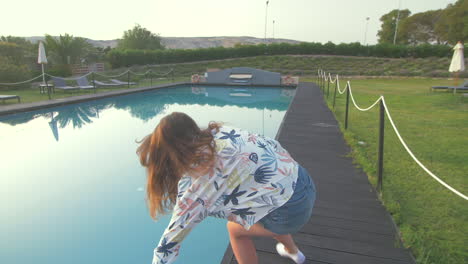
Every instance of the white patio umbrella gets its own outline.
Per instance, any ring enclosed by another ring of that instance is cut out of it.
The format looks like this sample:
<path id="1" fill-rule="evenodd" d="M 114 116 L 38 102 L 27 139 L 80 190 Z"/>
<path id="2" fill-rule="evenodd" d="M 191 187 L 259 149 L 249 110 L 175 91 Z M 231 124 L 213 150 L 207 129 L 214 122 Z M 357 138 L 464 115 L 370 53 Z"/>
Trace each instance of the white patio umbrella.
<path id="1" fill-rule="evenodd" d="M 44 63 L 45 64 L 47 64 L 48 63 L 45 51 L 44 45 L 42 41 L 39 41 L 38 56 L 38 63 L 41 64 L 43 77 L 43 82 L 45 85 Z"/>
<path id="2" fill-rule="evenodd" d="M 454 48 L 453 47 L 454 52 L 449 69 L 449 72 L 455 72 L 456 77 L 455 80 L 455 86 L 457 86 L 458 82 L 458 77 L 460 72 L 465 70 L 464 57 L 464 45 L 460 42 L 462 41 L 458 41 Z"/>

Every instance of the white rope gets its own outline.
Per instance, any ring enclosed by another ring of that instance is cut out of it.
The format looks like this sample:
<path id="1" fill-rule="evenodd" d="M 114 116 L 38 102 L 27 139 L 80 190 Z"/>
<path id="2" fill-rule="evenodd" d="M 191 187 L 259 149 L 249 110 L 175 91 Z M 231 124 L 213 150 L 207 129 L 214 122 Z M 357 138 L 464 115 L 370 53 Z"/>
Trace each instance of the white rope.
<path id="1" fill-rule="evenodd" d="M 87 76 L 92 74 L 94 72 L 90 72 L 81 76 L 73 77 L 68 77 L 68 78 L 56 76 L 46 73 L 44 74 L 51 77 L 62 79 L 65 80 L 76 80 Z"/>
<path id="2" fill-rule="evenodd" d="M 146 72 L 142 73 L 137 73 L 130 70 L 129 71 L 130 73 L 138 76 L 144 76 L 149 72 L 152 70 L 147 70 Z"/>
<path id="3" fill-rule="evenodd" d="M 386 104 L 384 97 L 382 95 L 382 101 L 384 105 L 387 116 L 397 136 L 404 147 L 417 164 L 424 170 L 433 178 L 445 187 L 459 196 L 466 200 L 468 200 L 467 196 L 461 193 L 443 181 L 435 175 L 420 162 L 415 156 L 406 144 L 405 142 L 399 133 L 397 128 L 394 123 L 392 119 L 387 105 Z"/>
<path id="4" fill-rule="evenodd" d="M 331 77 L 331 73 L 328 73 L 328 79 L 330 83 L 334 83 L 334 82 Z"/>
<path id="5" fill-rule="evenodd" d="M 335 80 L 332 80 L 331 74 L 329 72 L 328 76 L 330 77 L 328 77 L 330 81 L 330 83 L 334 84 L 336 80 L 336 77 Z"/>
<path id="6" fill-rule="evenodd" d="M 107 78 L 114 78 L 122 76 L 128 73 L 131 70 L 127 70 L 119 74 L 115 75 L 106 75 L 100 74 L 95 72 L 96 75 L 101 76 Z"/>
<path id="7" fill-rule="evenodd" d="M 158 74 L 158 75 L 163 76 L 167 75 L 172 72 L 173 72 L 174 68 L 172 68 L 167 72 L 162 74 Z"/>
<path id="8" fill-rule="evenodd" d="M 340 88 L 340 84 L 339 79 L 337 74 L 337 89 L 339 93 L 340 94 L 341 94 L 345 93 L 347 88 L 348 88 L 348 83 L 346 86 L 343 90 L 342 92 Z"/>
<path id="9" fill-rule="evenodd" d="M 168 71 L 169 72 L 158 74 L 160 73 L 154 73 L 152 69 L 150 69 L 143 73 L 137 73 L 130 70 L 128 71 L 132 74 L 140 76 L 143 76 L 149 73 L 152 73 L 154 75 L 163 76 L 167 75 L 173 71 L 174 70 L 173 68 Z"/>
<path id="10" fill-rule="evenodd" d="M 350 91 L 350 96 L 353 103 L 356 108 L 361 111 L 367 111 L 371 109 L 372 108 L 383 99 L 383 96 L 380 96 L 376 101 L 376 102 L 369 107 L 367 108 L 362 108 L 358 106 L 354 98 L 351 87 L 350 81 L 348 81 L 347 84 L 347 86 Z"/>
<path id="11" fill-rule="evenodd" d="M 28 80 L 14 83 L 0 83 L 0 85 L 17 85 L 26 83 L 31 82 L 34 80 L 39 78 L 43 76 L 43 74 L 40 75 Z"/>

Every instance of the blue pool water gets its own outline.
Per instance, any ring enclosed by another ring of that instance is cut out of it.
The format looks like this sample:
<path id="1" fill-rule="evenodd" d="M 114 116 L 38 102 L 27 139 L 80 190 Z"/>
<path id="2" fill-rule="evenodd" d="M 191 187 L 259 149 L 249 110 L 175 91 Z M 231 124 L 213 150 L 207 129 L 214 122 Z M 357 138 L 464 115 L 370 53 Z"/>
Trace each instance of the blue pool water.
<path id="1" fill-rule="evenodd" d="M 162 117 L 175 111 L 188 113 L 201 126 L 206 126 L 209 121 L 222 121 L 230 125 L 244 128 L 256 133 L 274 137 L 294 93 L 292 89 L 272 88 L 192 87 L 186 86 L 162 89 L 30 112 L 0 117 L 0 238 L 0 263 L 28 264 L 32 263 L 63 264 L 93 263 L 106 264 L 151 263 L 153 251 L 169 221 L 168 215 L 155 222 L 149 216 L 145 201 L 145 171 L 139 164 L 135 151 L 138 145 L 135 141 L 141 139 L 152 131 Z M 193 230 L 184 242 L 177 263 L 220 263 L 228 243 L 228 236 L 224 220 L 208 218 Z"/>

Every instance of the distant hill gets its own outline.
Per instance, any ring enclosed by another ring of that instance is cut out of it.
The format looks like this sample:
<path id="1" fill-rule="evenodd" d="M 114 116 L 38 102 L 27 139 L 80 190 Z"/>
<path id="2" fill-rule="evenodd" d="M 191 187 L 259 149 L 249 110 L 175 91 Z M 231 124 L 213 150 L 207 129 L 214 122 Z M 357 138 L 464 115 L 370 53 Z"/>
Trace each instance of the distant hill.
<path id="1" fill-rule="evenodd" d="M 226 47 L 233 47 L 237 44 L 252 45 L 263 43 L 265 42 L 264 39 L 252 37 L 243 36 L 241 37 L 163 37 L 162 41 L 165 46 L 170 49 L 183 49 L 204 48 L 217 47 L 221 46 Z M 287 39 L 267 39 L 266 42 L 269 43 L 285 43 L 296 44 L 301 42 L 299 41 Z"/>
<path id="2" fill-rule="evenodd" d="M 244 36 L 239 37 L 162 37 L 162 42 L 165 47 L 169 49 L 193 49 L 197 48 L 224 47 L 232 47 L 237 44 L 252 45 L 264 43 L 264 38 L 259 38 Z M 104 48 L 108 46 L 112 48 L 117 47 L 117 39 L 111 40 L 98 40 L 86 39 L 89 43 L 96 47 L 100 47 Z M 269 43 L 287 43 L 294 44 L 301 43 L 301 41 L 292 40 L 288 39 L 278 39 L 267 39 L 266 42 Z M 45 38 L 41 36 L 35 36 L 33 37 L 24 37 L 28 40 L 34 43 Z"/>

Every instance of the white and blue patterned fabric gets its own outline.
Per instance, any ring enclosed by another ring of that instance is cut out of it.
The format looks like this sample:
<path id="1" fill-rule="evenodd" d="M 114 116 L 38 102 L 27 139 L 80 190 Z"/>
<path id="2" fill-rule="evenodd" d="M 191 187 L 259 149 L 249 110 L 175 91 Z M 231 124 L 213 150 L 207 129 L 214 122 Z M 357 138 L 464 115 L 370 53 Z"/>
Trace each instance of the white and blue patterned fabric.
<path id="1" fill-rule="evenodd" d="M 298 176 L 298 165 L 284 148 L 276 140 L 250 133 L 244 130 L 223 125 L 218 132 L 213 131 L 217 154 L 214 169 L 205 175 L 194 177 L 190 175 L 184 175 L 179 182 L 177 199 L 173 212 L 171 220 L 154 252 L 153 264 L 163 264 L 173 263 L 178 256 L 181 242 L 194 227 L 208 216 L 212 216 L 229 220 L 237 223 L 248 229 L 269 213 L 287 202 L 292 195 Z"/>

